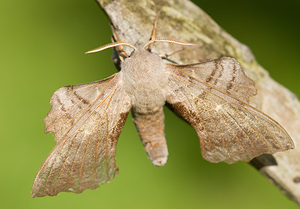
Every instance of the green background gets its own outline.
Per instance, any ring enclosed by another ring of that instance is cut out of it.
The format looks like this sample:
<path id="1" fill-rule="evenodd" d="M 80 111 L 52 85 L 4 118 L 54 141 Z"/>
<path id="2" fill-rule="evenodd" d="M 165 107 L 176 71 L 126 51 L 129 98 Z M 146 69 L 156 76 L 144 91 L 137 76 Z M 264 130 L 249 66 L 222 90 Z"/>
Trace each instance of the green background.
<path id="1" fill-rule="evenodd" d="M 49 99 L 55 90 L 66 85 L 84 83 L 102 79 L 116 72 L 110 58 L 112 49 L 92 55 L 85 55 L 84 52 L 110 42 L 111 33 L 108 20 L 94 0 L 54 0 L 50 1 L 32 0 L 22 1 L 0 0 L 0 23 L 1 30 L 0 49 L 0 86 L 1 92 L 0 115 L 1 138 L 0 155 L 1 159 L 0 208 L 33 209 L 54 208 L 58 209 L 65 208 L 77 209 L 82 208 L 173 208 L 231 208 L 258 208 L 267 209 L 298 208 L 295 204 L 283 195 L 258 172 L 246 163 L 240 162 L 233 165 L 209 163 L 202 159 L 198 140 L 194 130 L 166 109 L 166 132 L 170 156 L 166 166 L 159 168 L 152 165 L 143 149 L 130 116 L 127 121 L 119 140 L 117 151 L 117 163 L 121 171 L 112 182 L 102 186 L 96 190 L 88 190 L 79 195 L 70 193 L 62 193 L 55 197 L 31 198 L 30 193 L 32 183 L 38 169 L 55 144 L 53 136 L 44 134 L 43 120 L 50 108 Z M 298 95 L 300 95 L 299 77 L 300 27 L 300 0 L 271 1 L 263 0 L 242 1 L 238 0 L 215 1 L 200 0 L 194 3 L 199 5 L 225 29 L 239 40 L 251 47 L 258 61 L 270 72 L 271 76 Z"/>

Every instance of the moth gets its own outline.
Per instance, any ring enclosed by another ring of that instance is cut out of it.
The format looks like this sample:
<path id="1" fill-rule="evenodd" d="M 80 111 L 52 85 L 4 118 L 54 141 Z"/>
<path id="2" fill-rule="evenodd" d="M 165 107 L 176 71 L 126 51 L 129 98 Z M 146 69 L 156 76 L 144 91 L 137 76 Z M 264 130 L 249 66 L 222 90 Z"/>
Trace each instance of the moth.
<path id="1" fill-rule="evenodd" d="M 161 56 L 152 52 L 152 45 L 156 42 L 167 42 L 185 45 L 190 44 L 172 40 L 155 38 L 156 17 L 150 41 L 143 46 L 136 46 L 116 40 L 113 43 L 88 52 L 91 53 L 114 47 L 120 52 L 121 70 L 106 79 L 90 83 L 63 87 L 57 90 L 53 95 L 50 101 L 52 108 L 44 120 L 46 125 L 45 132 L 53 132 L 57 143 L 38 171 L 32 187 L 31 197 L 53 196 L 61 192 L 71 192 L 80 193 L 86 189 L 95 189 L 101 184 L 111 181 L 118 172 L 115 159 L 117 141 L 130 110 L 139 135 L 150 160 L 157 166 L 163 166 L 167 160 L 168 153 L 164 130 L 164 115 L 163 108 L 165 104 L 180 117 L 190 124 L 196 131 L 200 141 L 202 156 L 207 160 L 214 163 L 222 162 L 233 163 L 240 160 L 247 161 L 265 153 L 272 154 L 294 148 L 293 141 L 283 127 L 274 120 L 259 110 L 249 105 L 249 98 L 257 94 L 254 82 L 247 77 L 238 61 L 234 58 L 224 57 L 198 64 L 181 65 L 166 63 Z M 132 47 L 133 52 L 127 56 L 122 46 Z"/>

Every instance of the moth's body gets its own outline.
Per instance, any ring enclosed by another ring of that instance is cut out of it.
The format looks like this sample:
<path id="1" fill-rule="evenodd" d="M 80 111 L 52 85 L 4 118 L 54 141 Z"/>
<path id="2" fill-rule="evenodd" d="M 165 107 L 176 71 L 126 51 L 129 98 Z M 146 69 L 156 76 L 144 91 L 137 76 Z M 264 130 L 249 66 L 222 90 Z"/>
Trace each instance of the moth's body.
<path id="1" fill-rule="evenodd" d="M 138 49 L 133 52 L 131 56 L 124 61 L 121 66 L 122 84 L 126 92 L 130 96 L 132 104 L 132 111 L 133 119 L 138 131 L 146 151 L 152 163 L 158 166 L 164 165 L 166 163 L 168 154 L 164 132 L 164 120 L 163 105 L 165 104 L 167 91 L 168 79 L 167 74 L 164 70 L 166 66 L 160 56 L 154 53 L 151 53 L 140 46 Z"/>
<path id="2" fill-rule="evenodd" d="M 168 82 L 167 74 L 164 70 L 165 68 L 165 64 L 159 55 L 150 52 L 142 48 L 139 48 L 133 52 L 131 56 L 124 61 L 121 66 L 121 71 L 123 82 L 124 87 L 126 91 L 130 96 L 132 100 L 132 108 L 136 111 L 140 113 L 148 114 L 156 111 L 165 104 L 166 98 L 166 89 Z"/>

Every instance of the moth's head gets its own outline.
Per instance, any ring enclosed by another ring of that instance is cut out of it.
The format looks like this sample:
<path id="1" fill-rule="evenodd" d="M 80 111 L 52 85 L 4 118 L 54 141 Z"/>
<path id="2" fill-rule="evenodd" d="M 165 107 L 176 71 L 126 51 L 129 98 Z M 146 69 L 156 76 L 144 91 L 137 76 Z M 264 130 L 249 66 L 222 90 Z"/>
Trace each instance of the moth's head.
<path id="1" fill-rule="evenodd" d="M 131 52 L 131 54 L 121 63 L 124 63 L 128 61 L 137 64 L 135 65 L 139 65 L 136 63 L 143 63 L 144 67 L 147 65 L 150 67 L 151 65 L 155 65 L 155 63 L 159 63 L 162 62 L 162 57 L 159 55 L 155 53 L 153 53 L 149 50 L 148 49 L 143 47 L 144 46 L 140 46 Z"/>

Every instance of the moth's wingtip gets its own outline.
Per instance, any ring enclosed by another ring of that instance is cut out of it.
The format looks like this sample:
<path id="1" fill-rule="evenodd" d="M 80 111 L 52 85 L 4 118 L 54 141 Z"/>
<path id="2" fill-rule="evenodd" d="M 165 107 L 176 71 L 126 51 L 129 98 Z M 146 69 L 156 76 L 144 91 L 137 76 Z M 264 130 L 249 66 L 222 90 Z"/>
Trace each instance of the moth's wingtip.
<path id="1" fill-rule="evenodd" d="M 296 147 L 295 141 L 290 135 L 290 142 L 291 140 L 290 149 L 295 149 Z"/>
<path id="2" fill-rule="evenodd" d="M 39 197 L 35 191 L 33 190 L 32 189 L 30 196 L 32 197 L 30 198 L 34 198 Z"/>
<path id="3" fill-rule="evenodd" d="M 31 198 L 34 198 L 39 197 L 33 194 L 31 194 Z"/>
<path id="4" fill-rule="evenodd" d="M 296 148 L 294 141 L 286 150 L 292 150 Z"/>
<path id="5" fill-rule="evenodd" d="M 32 190 L 31 193 L 31 198 L 43 197 L 48 196 L 57 196 L 59 192 L 53 193 L 48 194 L 40 191 L 36 191 Z"/>
<path id="6" fill-rule="evenodd" d="M 31 192 L 30 194 L 31 198 L 41 197 L 46 196 L 42 194 L 40 189 L 39 189 L 35 183 L 37 182 L 34 182 L 32 187 Z"/>

